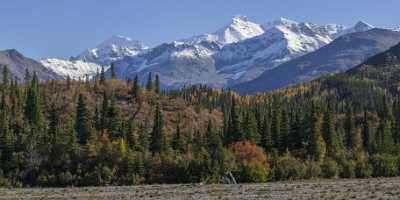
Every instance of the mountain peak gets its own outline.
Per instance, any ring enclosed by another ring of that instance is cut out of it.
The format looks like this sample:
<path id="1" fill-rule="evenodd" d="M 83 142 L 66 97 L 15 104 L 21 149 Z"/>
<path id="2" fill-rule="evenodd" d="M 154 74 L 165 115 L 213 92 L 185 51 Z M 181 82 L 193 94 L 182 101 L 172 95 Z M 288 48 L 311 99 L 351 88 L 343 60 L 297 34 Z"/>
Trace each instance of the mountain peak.
<path id="1" fill-rule="evenodd" d="M 101 48 L 108 47 L 114 45 L 120 47 L 124 47 L 137 48 L 141 49 L 145 47 L 144 46 L 141 42 L 136 40 L 132 40 L 131 38 L 119 35 L 115 35 L 100 43 L 97 47 L 97 48 Z"/>
<path id="2" fill-rule="evenodd" d="M 236 23 L 245 22 L 249 21 L 247 17 L 243 15 L 235 15 L 232 19 L 232 23 L 234 24 Z"/>
<path id="3" fill-rule="evenodd" d="M 363 21 L 359 21 L 359 23 L 358 21 L 354 27 L 354 30 L 358 32 L 366 31 L 374 28 L 375 27 Z"/>

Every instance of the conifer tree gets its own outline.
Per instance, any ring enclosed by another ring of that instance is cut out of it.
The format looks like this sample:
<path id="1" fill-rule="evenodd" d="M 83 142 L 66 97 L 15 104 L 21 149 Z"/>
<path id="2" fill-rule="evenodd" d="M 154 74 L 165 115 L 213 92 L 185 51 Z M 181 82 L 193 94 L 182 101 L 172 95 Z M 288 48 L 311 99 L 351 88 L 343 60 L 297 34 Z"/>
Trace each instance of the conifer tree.
<path id="1" fill-rule="evenodd" d="M 261 138 L 261 145 L 264 149 L 265 151 L 269 152 L 271 151 L 273 147 L 271 131 L 270 123 L 268 121 L 268 117 L 266 116 L 265 115 L 264 119 Z"/>
<path id="2" fill-rule="evenodd" d="M 288 114 L 285 109 L 282 110 L 281 119 L 280 129 L 279 146 L 279 150 L 282 152 L 288 150 L 289 146 L 290 125 L 289 117 Z"/>
<path id="3" fill-rule="evenodd" d="M 85 98 L 82 94 L 80 94 L 78 99 L 75 124 L 75 129 L 80 144 L 87 144 L 90 139 L 91 139 L 92 135 L 92 130 L 91 119 L 89 111 L 88 111 L 86 103 Z"/>
<path id="4" fill-rule="evenodd" d="M 122 125 L 121 112 L 118 106 L 114 97 L 113 97 L 109 106 L 108 105 L 107 117 L 106 117 L 108 122 L 107 127 L 107 131 L 113 139 L 122 138 L 123 134 L 122 133 Z"/>
<path id="5" fill-rule="evenodd" d="M 159 105 L 156 106 L 156 107 L 154 119 L 153 124 L 153 129 L 151 135 L 151 139 L 150 148 L 151 152 L 156 153 L 160 153 L 166 148 L 164 147 L 165 137 L 164 133 L 163 124 L 162 113 Z"/>
<path id="6" fill-rule="evenodd" d="M 9 75 L 9 71 L 7 65 L 4 65 L 3 67 L 2 76 L 3 80 L 2 81 L 3 89 L 6 89 L 8 87 L 10 79 Z"/>
<path id="7" fill-rule="evenodd" d="M 234 142 L 240 141 L 243 139 L 243 135 L 241 130 L 240 123 L 239 115 L 237 112 L 237 108 L 236 101 L 235 97 L 232 97 L 232 103 L 230 111 L 229 127 L 228 128 L 227 138 L 228 144 L 230 144 Z"/>
<path id="8" fill-rule="evenodd" d="M 105 71 L 104 66 L 102 66 L 100 76 L 100 84 L 103 84 L 101 85 L 105 84 L 105 79 L 106 81 L 105 75 Z"/>
<path id="9" fill-rule="evenodd" d="M 272 117 L 271 128 L 271 132 L 273 148 L 278 149 L 280 149 L 280 140 L 281 132 L 280 134 L 281 124 L 281 111 L 279 107 L 277 107 L 273 110 Z"/>
<path id="10" fill-rule="evenodd" d="M 111 74 L 111 79 L 116 79 L 116 76 L 115 65 L 116 64 L 112 63 L 110 68 Z"/>
<path id="11" fill-rule="evenodd" d="M 257 144 L 260 140 L 260 136 L 258 135 L 257 124 L 253 114 L 250 111 L 245 114 L 245 118 L 242 125 L 243 129 L 244 139 L 250 141 L 255 144 Z"/>
<path id="12" fill-rule="evenodd" d="M 133 80 L 133 82 L 131 94 L 132 95 L 134 100 L 137 102 L 139 98 L 140 90 L 139 92 L 140 88 L 139 83 L 139 78 L 137 74 L 136 74 Z"/>
<path id="13" fill-rule="evenodd" d="M 160 92 L 160 81 L 158 73 L 157 75 L 156 73 L 154 85 L 155 89 L 155 91 L 158 95 Z"/>
<path id="14" fill-rule="evenodd" d="M 334 114 L 331 108 L 331 106 L 328 106 L 328 111 L 325 113 L 323 123 L 323 134 L 327 149 L 327 156 L 329 157 L 333 157 L 333 158 L 338 155 L 339 149 L 340 148 L 339 139 L 336 131 Z"/>
<path id="15" fill-rule="evenodd" d="M 345 125 L 346 137 L 346 145 L 348 149 L 353 149 L 354 145 L 354 141 L 356 133 L 356 127 L 355 123 L 354 114 L 351 107 L 350 106 L 347 108 Z"/>
<path id="16" fill-rule="evenodd" d="M 178 152 L 183 152 L 183 139 L 181 134 L 180 123 L 180 119 L 178 119 L 176 125 L 175 133 L 172 139 L 172 146 L 173 150 L 177 151 Z"/>
<path id="17" fill-rule="evenodd" d="M 150 72 L 148 76 L 146 87 L 147 92 L 148 91 L 152 91 L 153 90 L 153 86 L 152 73 Z"/>
<path id="18" fill-rule="evenodd" d="M 25 106 L 25 118 L 29 121 L 31 125 L 39 125 L 41 122 L 42 114 L 39 93 L 38 79 L 36 73 L 34 73 L 33 77 L 30 84 L 28 88 Z"/>
<path id="19" fill-rule="evenodd" d="M 324 143 L 321 132 L 322 124 L 322 119 L 320 115 L 315 111 L 315 108 L 313 108 L 310 121 L 311 123 L 309 139 L 308 146 L 308 154 L 312 160 L 317 161 L 321 161 L 323 158 L 326 151 Z"/>
<path id="20" fill-rule="evenodd" d="M 362 140 L 364 149 L 369 150 L 370 150 L 370 146 L 372 142 L 371 140 L 372 138 L 371 130 L 371 126 L 370 122 L 368 118 L 368 114 L 367 111 L 364 111 L 364 115 L 362 127 Z"/>

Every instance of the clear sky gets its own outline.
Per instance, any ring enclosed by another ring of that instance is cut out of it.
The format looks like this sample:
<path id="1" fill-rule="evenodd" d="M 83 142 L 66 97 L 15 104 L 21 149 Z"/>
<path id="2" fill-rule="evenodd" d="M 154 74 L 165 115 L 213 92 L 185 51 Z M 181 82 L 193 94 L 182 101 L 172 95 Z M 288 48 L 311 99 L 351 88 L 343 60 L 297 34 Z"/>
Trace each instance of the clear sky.
<path id="1" fill-rule="evenodd" d="M 264 0 L 1 0 L 0 7 L 0 49 L 14 48 L 33 58 L 50 57 L 64 57 L 75 56 L 86 48 L 91 47 L 113 35 L 124 35 L 143 42 L 146 46 L 153 46 L 161 43 L 184 38 L 197 34 L 207 32 L 212 32 L 230 22 L 231 17 L 238 14 L 244 15 L 255 22 L 264 23 L 272 19 L 283 17 L 299 21 L 308 21 L 320 24 L 331 23 L 337 23 L 349 26 L 360 20 L 365 21 L 375 26 L 392 27 L 400 25 L 400 0 Z"/>

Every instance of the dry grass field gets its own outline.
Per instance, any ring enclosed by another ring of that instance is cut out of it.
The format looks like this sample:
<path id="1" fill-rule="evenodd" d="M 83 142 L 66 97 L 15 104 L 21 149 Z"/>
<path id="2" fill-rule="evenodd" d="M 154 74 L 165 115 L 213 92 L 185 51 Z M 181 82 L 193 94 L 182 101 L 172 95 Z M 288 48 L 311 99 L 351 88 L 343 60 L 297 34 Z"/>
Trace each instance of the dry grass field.
<path id="1" fill-rule="evenodd" d="M 169 199 L 184 200 L 233 199 L 243 199 L 250 200 L 261 199 L 284 200 L 353 200 L 369 199 L 386 200 L 396 200 L 400 199 L 400 178 L 384 178 L 380 179 L 353 179 L 323 180 L 284 182 L 261 184 L 218 185 L 199 185 L 195 184 L 179 185 L 156 185 L 112 187 L 93 187 L 77 188 L 13 189 L 0 189 L 0 199 L 32 199 L 36 200 L 47 199 L 55 199 L 60 200 L 64 199 L 89 200 L 109 200 L 113 199 L 122 200 L 128 199 L 153 200 L 165 200 Z"/>

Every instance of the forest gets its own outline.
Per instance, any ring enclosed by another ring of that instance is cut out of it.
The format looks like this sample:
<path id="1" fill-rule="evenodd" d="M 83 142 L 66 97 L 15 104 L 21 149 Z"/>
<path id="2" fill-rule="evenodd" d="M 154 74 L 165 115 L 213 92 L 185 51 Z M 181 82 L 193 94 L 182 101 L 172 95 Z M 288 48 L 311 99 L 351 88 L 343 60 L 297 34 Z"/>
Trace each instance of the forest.
<path id="1" fill-rule="evenodd" d="M 391 177 L 400 175 L 400 98 L 398 90 L 399 65 L 392 60 L 378 68 L 375 61 L 383 59 L 376 57 L 369 62 L 345 73 L 330 75 L 304 84 L 253 96 L 241 96 L 230 90 L 214 89 L 201 85 L 187 87 L 177 90 L 165 90 L 160 89 L 159 76 L 150 74 L 142 81 L 137 75 L 130 80 L 116 80 L 114 72 L 108 77 L 103 71 L 93 78 L 78 81 L 69 79 L 62 81 L 39 81 L 36 74 L 27 71 L 23 83 L 16 80 L 10 75 L 6 66 L 2 67 L 0 101 L 0 187 L 51 187 L 125 185 L 177 183 L 219 183 L 222 175 L 231 171 L 238 182 L 243 183 L 320 178 L 348 178 Z"/>

